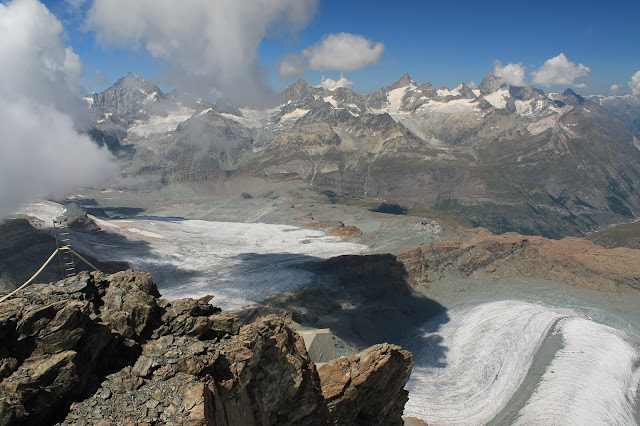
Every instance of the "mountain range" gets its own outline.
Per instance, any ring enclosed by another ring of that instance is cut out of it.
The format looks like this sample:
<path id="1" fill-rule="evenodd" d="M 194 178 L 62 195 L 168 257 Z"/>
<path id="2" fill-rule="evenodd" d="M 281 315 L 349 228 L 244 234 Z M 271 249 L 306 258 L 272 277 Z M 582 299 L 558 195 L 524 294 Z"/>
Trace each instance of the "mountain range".
<path id="1" fill-rule="evenodd" d="M 156 182 L 217 179 L 223 173 L 254 173 L 300 179 L 323 190 L 354 197 L 375 198 L 410 208 L 433 208 L 455 212 L 475 224 L 497 232 L 513 231 L 556 238 L 568 235 L 582 235 L 603 226 L 633 220 L 640 211 L 640 100 L 631 96 L 581 96 L 570 89 L 557 93 L 547 93 L 532 86 L 508 86 L 490 72 L 476 89 L 463 83 L 454 89 L 415 83 L 407 74 L 390 86 L 369 94 L 359 94 L 343 86 L 333 90 L 310 86 L 301 79 L 280 93 L 280 104 L 269 109 L 251 109 L 220 102 L 213 103 L 175 90 L 166 94 L 155 85 L 130 73 L 102 92 L 85 97 L 95 123 L 90 136 L 118 156 L 125 176 L 142 176 Z"/>

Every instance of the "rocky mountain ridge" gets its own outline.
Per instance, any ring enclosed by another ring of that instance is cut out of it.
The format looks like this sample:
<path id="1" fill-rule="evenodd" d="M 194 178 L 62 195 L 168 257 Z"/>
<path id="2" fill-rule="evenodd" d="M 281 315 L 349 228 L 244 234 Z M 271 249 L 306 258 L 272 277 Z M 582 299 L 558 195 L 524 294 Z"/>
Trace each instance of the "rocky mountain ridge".
<path id="1" fill-rule="evenodd" d="M 411 372 L 412 362 L 410 353 L 390 344 L 376 345 L 353 357 L 334 360 L 318 370 L 308 357 L 303 340 L 282 317 L 270 315 L 246 323 L 236 314 L 224 313 L 209 303 L 212 297 L 167 301 L 161 298 L 149 274 L 125 271 L 110 276 L 86 272 L 52 285 L 33 285 L 0 305 L 0 334 L 5 344 L 0 350 L 0 424 L 188 424 L 192 425 L 281 424 L 402 424 L 401 414 L 408 395 L 403 388 Z"/>
<path id="2" fill-rule="evenodd" d="M 498 232 L 511 231 L 555 237 L 582 234 L 598 226 L 633 219 L 640 209 L 640 174 L 639 109 L 631 97 L 583 97 L 568 89 L 563 92 L 546 94 L 533 86 L 508 86 L 490 73 L 475 90 L 463 83 L 453 90 L 413 82 L 407 74 L 394 84 L 364 96 L 344 87 L 332 90 L 311 86 L 300 79 L 281 93 L 281 104 L 271 109 L 257 110 L 164 94 L 155 87 L 130 74 L 103 93 L 87 98 L 96 118 L 97 140 L 111 140 L 128 176 L 142 175 L 160 182 L 189 179 L 193 176 L 212 176 L 221 171 L 256 172 L 268 175 L 294 174 L 307 183 L 345 195 L 389 200 L 410 207 L 425 207 L 456 211 L 474 223 Z"/>

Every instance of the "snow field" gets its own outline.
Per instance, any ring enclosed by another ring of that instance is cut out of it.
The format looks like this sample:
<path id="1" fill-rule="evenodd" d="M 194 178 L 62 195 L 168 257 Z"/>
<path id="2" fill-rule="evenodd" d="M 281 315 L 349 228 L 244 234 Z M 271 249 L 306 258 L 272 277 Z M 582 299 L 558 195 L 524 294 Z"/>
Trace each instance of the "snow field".
<path id="1" fill-rule="evenodd" d="M 214 304 L 224 309 L 239 309 L 247 305 L 259 302 L 270 296 L 295 289 L 310 283 L 313 274 L 303 270 L 288 268 L 294 264 L 346 254 L 355 254 L 365 250 L 366 246 L 342 241 L 337 237 L 329 237 L 323 231 L 306 230 L 291 226 L 249 223 L 214 222 L 198 220 L 157 220 L 134 219 L 130 220 L 98 220 L 97 223 L 107 231 L 124 237 L 113 241 L 101 236 L 99 241 L 92 241 L 91 236 L 75 234 L 78 247 L 100 259 L 128 261 L 134 269 L 151 273 L 163 297 L 170 299 L 189 297 L 195 298 L 210 294 L 215 295 Z"/>
<path id="2" fill-rule="evenodd" d="M 432 345 L 410 348 L 414 354 L 415 365 L 408 384 L 409 398 L 404 414 L 421 418 L 431 425 L 481 425 L 491 421 L 505 408 L 526 377 L 535 355 L 551 331 L 561 334 L 565 346 L 558 350 L 532 395 L 518 414 L 515 425 L 637 425 L 634 418 L 640 382 L 640 348 L 628 335 L 616 329 L 585 319 L 576 311 L 565 309 L 552 309 L 533 303 L 510 300 L 455 308 L 447 312 L 451 320 L 434 333 L 427 333 L 422 337 L 442 339 L 439 348 Z M 436 359 L 444 352 L 444 358 Z"/>
<path id="3" fill-rule="evenodd" d="M 405 407 L 404 415 L 424 419 L 430 425 L 477 425 L 484 424 L 493 418 L 505 407 L 524 379 L 535 354 L 554 325 L 565 313 L 552 311 L 537 304 L 514 301 L 502 301 L 455 308 L 448 312 L 450 320 L 435 334 L 443 338 L 442 344 L 445 348 L 446 358 L 440 360 L 445 366 L 434 366 L 437 347 L 410 347 L 414 355 L 415 366 L 408 384 L 409 400 Z"/>
<path id="4" fill-rule="evenodd" d="M 566 318 L 559 323 L 558 330 L 562 335 L 565 347 L 557 352 L 556 356 L 546 371 L 537 389 L 526 406 L 521 411 L 515 425 L 635 425 L 634 414 L 638 387 L 640 383 L 640 349 L 632 343 L 625 334 L 613 328 L 581 318 Z"/>

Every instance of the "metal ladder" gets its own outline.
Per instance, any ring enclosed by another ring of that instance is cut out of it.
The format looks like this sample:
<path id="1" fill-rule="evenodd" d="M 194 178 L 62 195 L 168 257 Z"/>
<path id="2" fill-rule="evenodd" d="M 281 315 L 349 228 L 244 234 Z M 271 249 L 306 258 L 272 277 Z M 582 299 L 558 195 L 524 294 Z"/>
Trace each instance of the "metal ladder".
<path id="1" fill-rule="evenodd" d="M 77 275 L 72 251 L 71 250 L 71 243 L 70 234 L 68 226 L 68 221 L 67 216 L 53 220 L 54 228 L 54 233 L 58 252 L 61 271 L 63 279 Z"/>

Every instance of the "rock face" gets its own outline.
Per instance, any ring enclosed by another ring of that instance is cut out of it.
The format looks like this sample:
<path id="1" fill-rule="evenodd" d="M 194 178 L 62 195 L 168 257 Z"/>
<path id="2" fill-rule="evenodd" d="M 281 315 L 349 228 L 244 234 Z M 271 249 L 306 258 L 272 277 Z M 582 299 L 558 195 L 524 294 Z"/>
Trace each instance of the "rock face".
<path id="1" fill-rule="evenodd" d="M 337 359 L 318 368 L 321 380 L 322 388 L 334 425 L 403 425 L 401 416 L 409 395 L 400 383 L 404 383 L 409 378 L 413 364 L 411 354 L 394 345 L 379 344 L 351 357 Z"/>
<path id="2" fill-rule="evenodd" d="M 510 277 L 519 276 L 548 279 L 591 289 L 624 293 L 640 293 L 640 251 L 624 248 L 607 249 L 583 239 L 570 237 L 559 240 L 551 240 L 541 237 L 520 235 L 515 233 L 508 233 L 496 236 L 482 230 L 479 236 L 468 241 L 453 241 L 440 243 L 430 247 L 421 247 L 409 250 L 398 255 L 398 260 L 404 264 L 409 282 L 413 287 L 426 285 L 448 275 Z"/>
<path id="3" fill-rule="evenodd" d="M 0 424 L 16 424 L 26 422 L 33 424 L 46 424 L 58 419 L 71 402 L 96 389 L 102 376 L 119 368 L 135 359 L 139 350 L 139 342 L 160 318 L 160 309 L 155 302 L 157 289 L 146 274 L 126 272 L 115 274 L 108 280 L 103 276 L 84 273 L 65 282 L 63 286 L 35 285 L 16 297 L 2 303 L 0 321 L 2 367 L 0 391 Z"/>
<path id="4" fill-rule="evenodd" d="M 236 315 L 222 312 L 210 304 L 211 296 L 169 302 L 160 298 L 157 288 L 148 274 L 126 271 L 109 276 L 87 272 L 53 285 L 33 285 L 0 305 L 0 424 L 132 424 L 257 425 L 294 424 L 327 425 L 339 421 L 330 416 L 316 368 L 307 355 L 303 340 L 281 316 L 268 315 L 244 325 Z M 378 397 L 387 400 L 387 390 L 395 389 L 393 395 L 401 395 L 411 367 L 410 355 L 395 347 L 381 346 L 352 359 L 340 360 L 339 367 L 349 369 L 357 380 L 345 387 L 350 397 L 328 402 L 333 413 L 340 413 L 340 407 L 358 407 L 362 419 L 380 415 L 379 423 L 398 424 L 402 410 L 402 397 L 393 398 L 375 413 L 369 401 L 358 401 L 363 397 L 369 399 L 375 386 L 384 386 Z"/>

